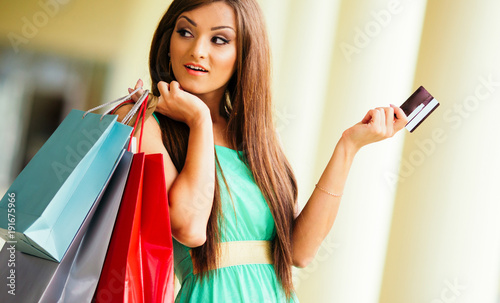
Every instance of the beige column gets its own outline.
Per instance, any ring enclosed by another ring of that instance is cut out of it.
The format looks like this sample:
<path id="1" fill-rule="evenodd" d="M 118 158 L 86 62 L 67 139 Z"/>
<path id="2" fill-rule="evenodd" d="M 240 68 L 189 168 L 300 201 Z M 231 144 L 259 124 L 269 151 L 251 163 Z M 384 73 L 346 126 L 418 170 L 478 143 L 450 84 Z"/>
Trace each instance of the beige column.
<path id="1" fill-rule="evenodd" d="M 275 103 L 275 118 L 277 130 L 280 134 L 287 155 L 294 169 L 299 185 L 299 204 L 303 205 L 310 194 L 310 188 L 313 178 L 315 153 L 320 136 L 322 114 L 326 98 L 333 43 L 332 38 L 335 32 L 339 1 L 325 0 L 306 1 L 302 0 L 294 0 L 278 7 L 267 3 L 262 7 L 265 9 L 273 54 L 273 80 Z"/>
<path id="2" fill-rule="evenodd" d="M 500 34 L 500 1 L 459 1 L 445 0 L 441 1 L 429 1 L 424 29 L 415 85 L 424 84 L 435 97 L 441 102 L 441 106 L 423 127 L 406 139 L 392 226 L 380 302 L 388 303 L 415 302 L 443 303 L 450 302 L 469 302 L 498 303 L 500 263 L 500 200 L 498 192 L 500 181 L 500 139 L 497 124 L 500 108 Z"/>
<path id="3" fill-rule="evenodd" d="M 333 51 L 326 104 L 321 110 L 322 124 L 317 154 L 313 157 L 306 157 L 307 161 L 316 160 L 314 180 L 318 179 L 330 156 L 336 143 L 345 129 L 360 121 L 369 109 L 380 106 L 400 105 L 414 89 L 414 76 L 425 9 L 425 1 L 397 1 L 387 0 L 365 1 L 345 0 L 341 2 L 335 39 L 335 47 Z M 367 146 L 357 155 L 349 177 L 338 216 L 333 228 L 313 262 L 299 273 L 298 295 L 302 302 L 355 302 L 374 303 L 378 301 L 396 186 L 387 175 L 397 173 L 406 129 L 394 138 Z M 313 183 L 308 190 L 312 191 Z"/>
<path id="4" fill-rule="evenodd" d="M 127 94 L 127 87 L 133 87 L 139 78 L 143 80 L 144 84 L 144 88 L 150 89 L 151 85 L 148 60 L 152 37 L 161 18 L 172 1 L 159 1 L 161 0 L 148 1 L 146 5 L 144 2 L 128 0 L 127 9 L 124 13 L 123 18 L 127 20 L 123 30 L 124 35 L 121 40 L 116 53 L 112 60 L 112 69 L 110 75 L 110 84 L 106 93 L 105 100 L 112 100 L 116 98 Z"/>

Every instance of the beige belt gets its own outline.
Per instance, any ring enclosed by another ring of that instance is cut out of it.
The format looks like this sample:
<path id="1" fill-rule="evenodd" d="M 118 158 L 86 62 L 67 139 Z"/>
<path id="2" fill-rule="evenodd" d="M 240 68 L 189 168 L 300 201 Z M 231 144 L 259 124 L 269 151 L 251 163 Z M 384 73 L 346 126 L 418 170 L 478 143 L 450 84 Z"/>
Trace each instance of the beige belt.
<path id="1" fill-rule="evenodd" d="M 218 268 L 220 268 L 238 265 L 253 264 L 273 264 L 272 258 L 271 241 L 233 241 L 229 242 L 223 242 L 218 244 L 221 246 L 221 255 L 219 259 L 219 264 Z M 190 250 L 190 252 L 193 263 L 195 262 Z M 195 268 L 193 274 L 197 274 L 198 272 Z M 210 268 L 211 270 L 216 268 Z"/>

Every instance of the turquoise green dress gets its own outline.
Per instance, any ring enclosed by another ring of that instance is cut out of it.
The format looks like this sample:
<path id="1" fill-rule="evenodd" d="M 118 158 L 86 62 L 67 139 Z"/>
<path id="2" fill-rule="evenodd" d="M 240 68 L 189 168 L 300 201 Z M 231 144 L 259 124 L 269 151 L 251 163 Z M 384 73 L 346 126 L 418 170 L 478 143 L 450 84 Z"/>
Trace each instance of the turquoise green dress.
<path id="1" fill-rule="evenodd" d="M 181 287 L 174 302 L 184 303 L 189 302 L 201 302 L 205 303 L 218 302 L 256 302 L 263 303 L 286 302 L 286 298 L 279 282 L 272 264 L 252 264 L 231 266 L 217 269 L 218 274 L 202 282 L 193 275 L 193 266 L 188 247 L 181 244 L 174 239 L 174 265 L 175 273 L 181 284 Z M 218 171 L 219 179 L 221 186 L 221 202 L 226 224 L 226 229 L 221 230 L 222 242 L 237 241 L 265 240 L 272 241 L 276 235 L 274 220 L 268 206 L 250 171 L 238 155 L 243 156 L 243 152 L 216 145 L 216 152 L 234 202 L 234 210 L 230 198 Z M 298 302 L 298 298 L 294 297 L 294 302 Z"/>

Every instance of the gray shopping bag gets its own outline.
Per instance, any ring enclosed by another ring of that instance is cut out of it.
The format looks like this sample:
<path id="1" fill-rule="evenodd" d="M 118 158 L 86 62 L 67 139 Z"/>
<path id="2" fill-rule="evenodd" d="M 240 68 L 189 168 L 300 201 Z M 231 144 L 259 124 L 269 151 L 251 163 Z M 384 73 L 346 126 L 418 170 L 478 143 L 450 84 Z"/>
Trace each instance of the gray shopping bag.
<path id="1" fill-rule="evenodd" d="M 38 302 L 52 303 L 57 302 L 91 302 L 94 293 L 98 282 L 126 182 L 132 159 L 132 153 L 125 152 L 105 189 L 100 194 L 63 258 L 59 263 L 22 253 L 16 250 L 8 249 L 11 247 L 7 242 L 0 252 L 0 276 L 7 277 L 11 275 L 13 279 L 7 279 L 7 283 L 0 283 L 0 302 L 21 302 L 25 303 Z M 14 275 L 10 272 L 14 268 Z M 13 263 L 15 267 L 8 266 Z"/>

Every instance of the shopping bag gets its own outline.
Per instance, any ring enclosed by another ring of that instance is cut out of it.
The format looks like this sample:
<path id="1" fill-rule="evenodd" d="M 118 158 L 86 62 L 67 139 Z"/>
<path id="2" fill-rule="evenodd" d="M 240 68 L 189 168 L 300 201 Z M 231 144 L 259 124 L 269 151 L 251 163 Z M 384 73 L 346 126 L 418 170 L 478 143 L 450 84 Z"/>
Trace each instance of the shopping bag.
<path id="1" fill-rule="evenodd" d="M 140 232 L 142 197 L 142 189 L 144 161 L 145 158 L 143 153 L 134 155 L 130 171 L 122 200 L 114 228 L 103 268 L 95 295 L 96 302 L 130 302 L 139 303 L 144 302 L 142 290 L 142 278 L 140 270 L 141 265 L 140 252 Z"/>
<path id="2" fill-rule="evenodd" d="M 151 154 L 146 156 L 145 160 L 143 182 L 143 192 L 141 214 L 141 246 L 144 290 L 145 302 L 174 302 L 174 274 L 173 245 L 171 231 L 170 219 L 164 171 L 163 154 Z"/>
<path id="3" fill-rule="evenodd" d="M 52 135 L 18 176 L 0 202 L 0 235 L 5 241 L 16 240 L 16 250 L 47 259 L 59 262 L 62 258 L 97 198 L 122 152 L 132 130 L 131 127 L 117 122 L 117 116 L 103 116 L 91 113 L 85 115 L 82 111 L 72 110 Z"/>
<path id="4" fill-rule="evenodd" d="M 100 194 L 60 263 L 32 256 L 13 249 L 11 244 L 7 243 L 0 253 L 0 277 L 11 277 L 7 283 L 0 283 L 0 302 L 21 302 L 25 303 L 36 302 L 90 302 L 97 285 L 111 235 L 129 171 L 132 158 L 131 152 L 125 152 L 105 188 Z M 7 264 L 12 264 L 11 268 Z"/>
<path id="5" fill-rule="evenodd" d="M 131 127 L 117 122 L 117 116 L 99 115 L 89 113 L 99 108 L 129 99 L 142 88 L 138 88 L 126 96 L 99 106 L 84 113 L 73 109 L 16 179 L 0 202 L 0 237 L 8 241 L 16 241 L 16 249 L 40 257 L 59 262 L 63 256 L 102 189 L 123 150 L 124 145 L 132 131 Z M 128 115 L 127 119 L 132 118 L 138 109 L 147 98 L 149 92 L 147 89 Z"/>
<path id="6" fill-rule="evenodd" d="M 148 302 L 160 302 L 165 303 L 174 302 L 173 248 L 168 207 L 168 198 L 166 189 L 163 160 L 163 155 L 159 154 L 149 155 L 139 153 L 135 154 L 124 194 L 103 269 L 95 295 L 95 302 L 132 302 L 137 303 Z M 146 112 L 146 104 L 143 108 L 143 118 Z M 139 143 L 139 152 L 142 139 L 142 134 Z"/>
<path id="7" fill-rule="evenodd" d="M 119 207 L 123 195 L 124 189 L 132 161 L 132 153 L 126 151 L 119 165 L 113 176 L 109 187 L 106 189 L 103 200 L 104 204 L 97 209 L 81 242 L 70 270 L 66 277 L 64 285 L 60 283 L 50 289 L 45 293 L 40 302 L 51 303 L 58 299 L 58 302 L 91 302 L 94 293 L 99 279 Z"/>

